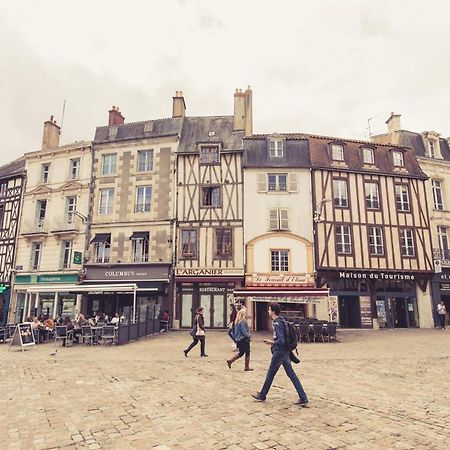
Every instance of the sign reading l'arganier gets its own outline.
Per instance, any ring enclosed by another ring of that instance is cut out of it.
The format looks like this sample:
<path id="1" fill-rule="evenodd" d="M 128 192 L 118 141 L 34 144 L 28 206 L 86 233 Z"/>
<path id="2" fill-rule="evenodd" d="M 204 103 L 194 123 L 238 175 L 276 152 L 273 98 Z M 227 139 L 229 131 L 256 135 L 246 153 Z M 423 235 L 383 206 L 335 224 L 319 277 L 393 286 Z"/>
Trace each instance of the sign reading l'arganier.
<path id="1" fill-rule="evenodd" d="M 346 271 L 339 271 L 339 279 L 366 279 L 393 280 L 414 281 L 415 279 L 414 274 L 407 273 L 385 272 L 380 272 Z"/>

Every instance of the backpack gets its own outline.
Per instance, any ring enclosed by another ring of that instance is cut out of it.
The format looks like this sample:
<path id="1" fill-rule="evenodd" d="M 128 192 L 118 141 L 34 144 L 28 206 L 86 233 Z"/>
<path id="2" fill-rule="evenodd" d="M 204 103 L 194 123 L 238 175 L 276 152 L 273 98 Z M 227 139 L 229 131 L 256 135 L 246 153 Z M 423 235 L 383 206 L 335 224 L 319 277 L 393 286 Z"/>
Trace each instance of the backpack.
<path id="1" fill-rule="evenodd" d="M 285 320 L 284 323 L 284 333 L 286 345 L 289 351 L 293 351 L 297 349 L 298 341 L 298 333 L 297 329 L 294 324 Z"/>

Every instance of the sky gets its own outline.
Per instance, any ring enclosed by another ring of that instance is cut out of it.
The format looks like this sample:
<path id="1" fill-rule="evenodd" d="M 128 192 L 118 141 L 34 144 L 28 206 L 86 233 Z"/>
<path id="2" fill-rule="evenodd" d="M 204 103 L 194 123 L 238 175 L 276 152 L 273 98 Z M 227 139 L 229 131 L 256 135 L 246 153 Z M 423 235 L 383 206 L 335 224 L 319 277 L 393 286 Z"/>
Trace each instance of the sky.
<path id="1" fill-rule="evenodd" d="M 290 132 L 314 133 L 345 138 L 369 139 L 368 118 L 372 134 L 383 133 L 391 111 L 401 115 L 402 128 L 418 132 L 433 130 L 445 137 L 450 137 L 450 60 L 448 55 L 450 4 L 447 0 L 420 1 L 416 0 L 224 0 L 76 0 L 0 0 L 0 165 L 41 147 L 43 124 L 52 114 L 61 125 L 64 100 L 65 108 L 61 144 L 93 139 L 96 126 L 107 125 L 108 111 L 112 105 L 118 106 L 128 122 L 170 117 L 172 110 L 172 97 L 177 89 L 184 92 L 188 115 L 233 115 L 233 95 L 236 88 L 253 87 L 253 129 L 255 133 Z"/>

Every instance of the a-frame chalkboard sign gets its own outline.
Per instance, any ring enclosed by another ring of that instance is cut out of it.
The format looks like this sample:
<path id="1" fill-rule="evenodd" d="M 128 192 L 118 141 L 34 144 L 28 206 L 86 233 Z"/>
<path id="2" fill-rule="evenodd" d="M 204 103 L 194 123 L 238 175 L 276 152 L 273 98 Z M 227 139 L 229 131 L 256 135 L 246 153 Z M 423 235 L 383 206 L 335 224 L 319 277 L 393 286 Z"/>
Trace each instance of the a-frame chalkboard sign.
<path id="1" fill-rule="evenodd" d="M 10 344 L 9 351 L 11 347 L 17 345 L 21 346 L 21 350 L 24 351 L 24 347 L 33 346 L 35 345 L 35 341 L 31 322 L 25 322 L 16 325 L 16 328 L 12 337 Z"/>

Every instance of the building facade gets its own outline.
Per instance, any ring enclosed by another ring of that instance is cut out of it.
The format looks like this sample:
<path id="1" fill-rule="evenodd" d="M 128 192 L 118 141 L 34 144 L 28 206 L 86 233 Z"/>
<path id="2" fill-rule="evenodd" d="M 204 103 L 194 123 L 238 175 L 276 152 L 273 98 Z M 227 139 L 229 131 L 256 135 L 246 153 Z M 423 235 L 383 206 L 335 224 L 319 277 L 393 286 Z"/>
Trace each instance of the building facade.
<path id="1" fill-rule="evenodd" d="M 338 296 L 338 314 L 341 327 L 363 328 L 382 327 L 431 327 L 433 322 L 430 294 L 430 281 L 434 273 L 426 181 L 427 177 L 420 168 L 411 149 L 401 146 L 375 144 L 368 142 L 338 139 L 319 136 L 308 136 L 311 156 L 313 204 L 315 208 L 315 219 L 314 223 L 315 259 L 318 286 L 329 286 L 331 295 Z"/>
<path id="2" fill-rule="evenodd" d="M 315 288 L 313 248 L 313 216 L 312 212 L 310 162 L 308 140 L 300 135 L 273 134 L 271 135 L 255 135 L 244 140 L 244 202 L 244 237 L 246 252 L 246 272 L 245 287 L 235 291 L 236 296 L 242 296 L 247 302 L 247 306 L 254 330 L 264 330 L 269 328 L 267 310 L 267 302 L 274 301 L 280 302 L 284 315 L 299 317 L 315 317 L 328 320 L 328 290 Z"/>
<path id="3" fill-rule="evenodd" d="M 435 268 L 435 274 L 432 284 L 432 296 L 435 325 L 440 324 L 437 312 L 437 305 L 443 300 L 447 310 L 447 323 L 449 323 L 450 299 L 450 247 L 449 243 L 450 223 L 450 154 L 449 139 L 442 138 L 440 134 L 434 131 L 426 131 L 419 133 L 401 129 L 400 115 L 392 113 L 387 121 L 388 133 L 372 137 L 373 141 L 376 142 L 410 147 L 414 152 L 421 168 L 429 178 L 426 183 L 433 247 L 433 253 Z"/>
<path id="4" fill-rule="evenodd" d="M 222 328 L 227 326 L 230 306 L 234 301 L 233 289 L 244 284 L 243 208 L 243 173 L 242 169 L 243 147 L 242 140 L 244 136 L 252 134 L 252 93 L 249 87 L 245 92 L 237 90 L 234 96 L 234 116 L 195 117 L 185 117 L 182 136 L 177 155 L 177 214 L 176 303 L 175 318 L 181 327 L 191 327 L 196 308 L 200 306 L 204 308 L 205 326 L 213 328 Z"/>
<path id="5" fill-rule="evenodd" d="M 52 118 L 44 123 L 43 141 L 41 150 L 25 154 L 24 158 L 27 175 L 17 248 L 17 253 L 14 282 L 13 307 L 10 312 L 10 322 L 20 322 L 31 316 L 53 317 L 58 314 L 74 318 L 80 307 L 80 297 L 77 293 L 77 284 L 82 265 L 82 259 L 85 249 L 87 227 L 85 219 L 89 209 L 89 198 L 92 164 L 91 143 L 82 141 L 59 147 L 60 128 Z"/>
<path id="6" fill-rule="evenodd" d="M 12 278 L 15 267 L 16 245 L 17 237 L 19 226 L 23 192 L 26 180 L 25 163 L 25 159 L 21 158 L 4 166 L 0 167 L 0 326 L 4 325 L 7 321 L 11 296 Z"/>
<path id="7" fill-rule="evenodd" d="M 119 313 L 134 320 L 139 311 L 149 307 L 158 314 L 162 308 L 171 310 L 172 301 L 171 272 L 174 241 L 175 188 L 174 181 L 176 156 L 184 115 L 184 101 L 180 92 L 173 99 L 173 117 L 169 118 L 132 123 L 126 123 L 118 108 L 114 107 L 109 111 L 109 124 L 96 129 L 94 144 L 93 181 L 93 194 L 91 200 L 91 236 L 82 285 L 84 290 L 83 311 L 90 315 L 101 311 L 109 316 Z"/>

